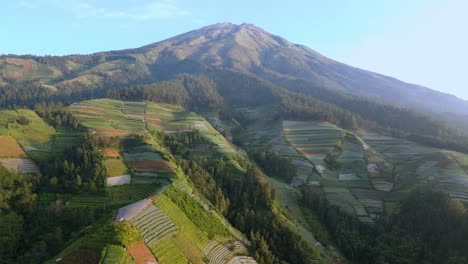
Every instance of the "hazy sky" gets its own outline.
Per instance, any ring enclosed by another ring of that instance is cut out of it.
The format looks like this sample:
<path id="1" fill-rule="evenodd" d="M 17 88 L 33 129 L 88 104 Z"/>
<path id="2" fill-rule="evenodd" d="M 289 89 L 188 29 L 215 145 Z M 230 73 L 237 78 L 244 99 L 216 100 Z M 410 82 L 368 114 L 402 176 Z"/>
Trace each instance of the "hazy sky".
<path id="1" fill-rule="evenodd" d="M 468 99 L 468 86 L 466 82 L 468 71 L 468 0 L 388 0 L 384 1 L 366 0 L 305 0 L 301 1 L 253 0 L 222 1 L 218 0 L 24 0 L 13 1 L 2 1 L 0 20 L 0 54 L 15 54 L 60 55 L 76 53 L 86 54 L 100 51 L 138 47 L 207 25 L 221 22 L 252 23 L 274 34 L 284 37 L 293 42 L 307 45 L 327 56 L 350 65 L 396 77 L 404 81 L 419 84 Z"/>

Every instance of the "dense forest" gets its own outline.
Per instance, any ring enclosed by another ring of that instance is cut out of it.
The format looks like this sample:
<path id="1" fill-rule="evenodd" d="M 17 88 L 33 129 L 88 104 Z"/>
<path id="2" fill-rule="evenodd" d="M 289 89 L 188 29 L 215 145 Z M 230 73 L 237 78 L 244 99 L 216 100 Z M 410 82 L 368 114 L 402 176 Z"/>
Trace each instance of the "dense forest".
<path id="1" fill-rule="evenodd" d="M 324 194 L 320 189 L 309 187 L 302 189 L 302 202 L 304 207 L 311 209 L 319 220 L 326 228 L 332 238 L 330 242 L 338 246 L 342 252 L 354 263 L 468 263 L 467 245 L 468 228 L 468 213 L 463 204 L 450 198 L 447 194 L 432 190 L 427 187 L 420 187 L 411 192 L 392 213 L 382 218 L 378 224 L 372 225 L 363 224 L 357 218 L 342 211 L 337 207 L 330 205 Z"/>
<path id="2" fill-rule="evenodd" d="M 40 174 L 21 175 L 8 171 L 0 165 L 0 254 L 2 263 L 39 263 L 57 253 L 69 239 L 77 235 L 77 230 L 94 222 L 102 217 L 106 211 L 101 208 L 65 208 L 65 200 L 59 195 L 50 192 L 45 188 L 41 188 L 40 181 L 45 177 Z"/>

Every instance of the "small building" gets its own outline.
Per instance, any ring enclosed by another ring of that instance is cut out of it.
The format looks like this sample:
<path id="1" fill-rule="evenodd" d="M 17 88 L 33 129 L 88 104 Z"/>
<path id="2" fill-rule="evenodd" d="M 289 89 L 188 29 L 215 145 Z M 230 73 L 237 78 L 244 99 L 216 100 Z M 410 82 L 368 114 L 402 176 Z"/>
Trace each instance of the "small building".
<path id="1" fill-rule="evenodd" d="M 325 171 L 325 167 L 324 167 L 321 165 L 315 165 L 315 170 L 320 173 L 323 173 L 321 172 Z"/>
<path id="2" fill-rule="evenodd" d="M 368 172 L 371 173 L 376 173 L 378 172 L 378 168 L 376 164 L 370 163 L 369 165 L 368 163 L 367 169 L 368 167 Z"/>

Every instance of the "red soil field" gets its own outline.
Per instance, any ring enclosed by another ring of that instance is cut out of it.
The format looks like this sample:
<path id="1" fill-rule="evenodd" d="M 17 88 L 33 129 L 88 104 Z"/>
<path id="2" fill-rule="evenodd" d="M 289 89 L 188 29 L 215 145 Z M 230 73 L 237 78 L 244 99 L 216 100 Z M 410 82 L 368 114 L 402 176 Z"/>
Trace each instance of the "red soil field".
<path id="1" fill-rule="evenodd" d="M 23 150 L 19 145 L 15 139 L 10 136 L 0 136 L 0 157 L 19 157 L 26 156 L 26 154 Z"/>
<path id="2" fill-rule="evenodd" d="M 143 160 L 128 160 L 127 163 L 129 167 L 134 168 L 138 171 L 143 171 L 168 172 L 175 172 L 168 161 Z"/>
<path id="3" fill-rule="evenodd" d="M 32 67 L 32 66 L 29 60 L 26 59 L 22 61 L 23 72 L 30 72 Z"/>
<path id="4" fill-rule="evenodd" d="M 117 158 L 121 156 L 119 152 L 119 151 L 111 149 L 105 149 L 101 150 L 101 153 L 106 157 L 108 157 Z"/>
<path id="5" fill-rule="evenodd" d="M 146 244 L 142 241 L 135 243 L 128 247 L 128 251 L 132 257 L 135 261 L 136 264 L 144 264 L 153 263 L 157 264 L 156 258 L 154 256 Z"/>

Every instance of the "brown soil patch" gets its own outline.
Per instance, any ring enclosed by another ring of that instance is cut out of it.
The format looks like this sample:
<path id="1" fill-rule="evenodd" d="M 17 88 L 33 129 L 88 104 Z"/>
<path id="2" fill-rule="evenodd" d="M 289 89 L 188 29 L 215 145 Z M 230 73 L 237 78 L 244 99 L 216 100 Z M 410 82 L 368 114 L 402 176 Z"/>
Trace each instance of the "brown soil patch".
<path id="1" fill-rule="evenodd" d="M 8 71 L 7 74 L 8 77 L 11 78 L 19 78 L 23 75 L 19 72 L 15 71 Z"/>
<path id="2" fill-rule="evenodd" d="M 101 153 L 106 157 L 118 158 L 122 156 L 120 155 L 119 151 L 112 149 L 103 149 L 102 151 L 101 149 Z"/>
<path id="3" fill-rule="evenodd" d="M 134 134 L 134 132 L 129 131 L 125 130 L 107 129 L 97 129 L 95 130 L 97 135 L 106 137 L 119 136 L 124 136 L 122 137 L 128 136 Z"/>
<path id="4" fill-rule="evenodd" d="M 174 172 L 174 169 L 173 169 L 168 161 L 164 161 L 144 160 L 128 160 L 127 162 L 128 166 L 137 170 L 137 171 L 148 172 L 154 171 L 155 172 Z"/>
<path id="5" fill-rule="evenodd" d="M 327 152 L 312 152 L 300 151 L 301 154 L 308 156 L 326 156 L 327 154 Z"/>
<path id="6" fill-rule="evenodd" d="M 10 136 L 0 136 L 0 157 L 8 158 L 11 157 L 23 157 L 27 155 L 19 145 L 15 139 Z"/>
<path id="7" fill-rule="evenodd" d="M 22 61 L 23 72 L 30 72 L 32 68 L 32 65 L 30 61 L 26 59 Z"/>
<path id="8" fill-rule="evenodd" d="M 153 263 L 157 264 L 159 262 L 157 262 L 155 257 L 150 250 L 146 244 L 142 241 L 135 243 L 128 247 L 128 251 L 132 257 L 135 261 L 136 264 L 144 264 Z"/>
<path id="9" fill-rule="evenodd" d="M 62 258 L 62 261 L 59 263 L 72 264 L 98 264 L 101 256 L 100 250 L 92 248 L 78 248 L 80 249 L 76 250 L 69 255 Z"/>
<path id="10" fill-rule="evenodd" d="M 150 124 L 155 125 L 157 125 L 162 126 L 167 124 L 167 121 L 164 121 L 156 117 L 146 116 L 145 117 L 145 121 Z"/>

